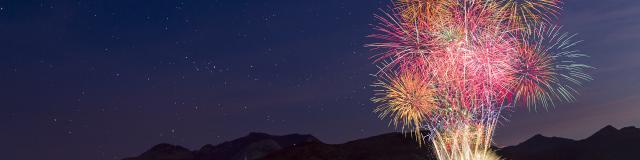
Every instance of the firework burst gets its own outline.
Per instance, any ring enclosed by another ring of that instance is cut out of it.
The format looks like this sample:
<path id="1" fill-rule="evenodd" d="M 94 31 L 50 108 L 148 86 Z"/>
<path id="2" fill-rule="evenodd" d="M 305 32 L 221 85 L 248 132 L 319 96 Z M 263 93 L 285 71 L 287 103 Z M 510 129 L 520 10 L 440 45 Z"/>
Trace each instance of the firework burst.
<path id="1" fill-rule="evenodd" d="M 562 2 L 559 0 L 504 0 L 502 3 L 501 11 L 510 25 L 515 28 L 527 32 L 531 31 L 535 26 L 551 22 L 559 15 L 562 8 L 558 5 Z"/>
<path id="2" fill-rule="evenodd" d="M 397 66 L 404 68 L 410 65 L 417 65 L 414 63 L 419 63 L 427 56 L 429 48 L 431 45 L 431 36 L 425 29 L 426 25 L 422 23 L 419 24 L 410 22 L 403 18 L 397 14 L 384 13 L 385 16 L 376 15 L 376 18 L 380 20 L 380 23 L 375 28 L 381 33 L 368 36 L 374 38 L 383 40 L 383 42 L 369 44 L 368 47 L 372 47 L 376 50 L 383 50 L 380 54 L 376 55 L 375 61 L 379 61 L 387 59 L 391 59 L 391 62 L 385 64 L 381 71 L 389 70 Z"/>
<path id="3" fill-rule="evenodd" d="M 402 130 L 411 130 L 417 141 L 421 144 L 423 143 L 423 137 L 421 131 L 428 116 L 432 114 L 438 107 L 436 103 L 435 90 L 423 77 L 417 74 L 402 73 L 398 75 L 388 75 L 390 76 L 373 85 L 384 89 L 378 90 L 377 93 L 378 97 L 372 99 L 372 101 L 382 104 L 374 111 L 380 113 L 380 118 L 391 117 L 393 125 L 397 127 L 401 126 Z"/>
<path id="4" fill-rule="evenodd" d="M 592 77 L 585 72 L 593 67 L 588 65 L 577 63 L 577 59 L 587 56 L 574 49 L 575 45 L 581 42 L 571 40 L 577 35 L 561 32 L 561 27 L 555 26 L 550 27 L 540 27 L 535 29 L 533 34 L 527 37 L 522 43 L 517 60 L 516 66 L 514 91 L 516 100 L 522 102 L 528 106 L 534 106 L 539 104 L 546 108 L 547 107 L 554 104 L 553 99 L 568 102 L 575 100 L 574 94 L 578 93 L 575 88 L 581 86 L 584 82 L 592 80 Z"/>
<path id="5" fill-rule="evenodd" d="M 374 26 L 378 33 L 368 36 L 382 41 L 366 45 L 380 52 L 374 56 L 374 61 L 381 64 L 380 70 L 376 75 L 381 79 L 373 86 L 379 88 L 373 101 L 380 104 L 375 110 L 381 118 L 390 117 L 391 123 L 411 132 L 419 143 L 423 144 L 423 136 L 420 131 L 425 128 L 430 131 L 428 137 L 431 141 L 439 159 L 453 160 L 496 159 L 491 153 L 490 147 L 494 129 L 502 109 L 522 103 L 530 107 L 540 105 L 546 108 L 558 101 L 569 102 L 575 100 L 576 88 L 592 78 L 585 72 L 592 67 L 577 62 L 578 58 L 587 57 L 573 48 L 579 41 L 573 41 L 574 35 L 560 32 L 561 27 L 553 26 L 550 22 L 557 17 L 561 9 L 559 0 L 398 0 L 392 8 L 392 12 L 375 16 L 381 22 Z"/>

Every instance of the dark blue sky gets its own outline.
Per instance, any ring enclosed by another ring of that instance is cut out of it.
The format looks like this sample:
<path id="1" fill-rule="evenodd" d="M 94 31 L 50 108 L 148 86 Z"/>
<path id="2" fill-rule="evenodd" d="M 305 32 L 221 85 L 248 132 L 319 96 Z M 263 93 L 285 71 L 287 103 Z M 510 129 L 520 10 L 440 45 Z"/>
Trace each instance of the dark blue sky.
<path id="1" fill-rule="evenodd" d="M 369 58 L 373 53 L 361 46 L 372 41 L 364 36 L 373 32 L 369 24 L 376 23 L 372 15 L 388 5 L 390 1 L 346 1 L 336 0 L 314 1 L 286 0 L 272 1 L 231 0 L 155 1 L 123 0 L 96 1 L 10 0 L 0 2 L 0 137 L 2 156 L 9 159 L 47 159 L 58 160 L 81 159 L 118 159 L 139 154 L 156 143 L 168 142 L 196 149 L 207 143 L 214 144 L 240 137 L 254 131 L 276 134 L 301 133 L 312 134 L 325 142 L 337 143 L 393 131 L 386 120 L 379 120 L 372 110 L 370 83 L 374 80 L 369 74 L 377 71 Z M 498 129 L 496 141 L 500 146 L 517 143 L 537 133 L 582 139 L 608 123 L 619 127 L 640 124 L 640 53 L 640 0 L 568 0 L 559 24 L 565 25 L 565 31 L 579 33 L 579 39 L 585 40 L 578 48 L 592 57 L 585 62 L 599 68 L 592 73 L 596 80 L 586 85 L 576 103 L 559 105 L 548 111 L 530 112 L 521 107 L 507 114 L 508 120 Z"/>

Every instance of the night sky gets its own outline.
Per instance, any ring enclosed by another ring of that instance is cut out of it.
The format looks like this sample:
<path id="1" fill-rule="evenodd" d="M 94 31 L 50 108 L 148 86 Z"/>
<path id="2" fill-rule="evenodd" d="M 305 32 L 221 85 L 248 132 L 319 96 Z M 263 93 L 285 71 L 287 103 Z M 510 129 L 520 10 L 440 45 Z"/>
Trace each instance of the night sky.
<path id="1" fill-rule="evenodd" d="M 364 36 L 374 32 L 369 25 L 376 22 L 372 15 L 391 4 L 389 0 L 322 0 L 274 0 L 270 1 L 244 0 L 106 0 L 102 1 L 68 0 L 1 0 L 0 5 L 0 129 L 0 153 L 4 159 L 97 160 L 118 159 L 138 155 L 155 144 L 166 142 L 196 149 L 207 143 L 215 144 L 244 136 L 251 132 L 264 132 L 272 134 L 309 133 L 328 143 L 338 143 L 394 131 L 387 121 L 378 119 L 369 100 L 373 95 L 371 86 L 376 68 L 370 58 L 374 53 L 362 45 L 375 41 Z M 563 30 L 579 34 L 577 38 L 585 41 L 577 48 L 592 57 L 583 62 L 599 68 L 591 72 L 595 79 L 580 90 L 581 94 L 575 103 L 558 105 L 548 110 L 529 111 L 522 106 L 507 114 L 496 134 L 496 143 L 501 146 L 516 144 L 537 133 L 578 139 L 586 137 L 608 124 L 618 127 L 640 124 L 640 0 L 567 0 L 559 24 L 566 26 Z"/>

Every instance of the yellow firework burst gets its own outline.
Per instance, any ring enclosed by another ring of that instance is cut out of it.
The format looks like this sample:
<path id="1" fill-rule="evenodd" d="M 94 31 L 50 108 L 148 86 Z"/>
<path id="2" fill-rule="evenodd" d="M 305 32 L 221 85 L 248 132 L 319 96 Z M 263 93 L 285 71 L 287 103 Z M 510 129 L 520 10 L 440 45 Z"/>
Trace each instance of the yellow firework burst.
<path id="1" fill-rule="evenodd" d="M 417 0 L 400 0 L 395 3 L 395 6 L 402 16 L 402 18 L 411 22 L 415 22 L 419 19 L 425 18 L 427 9 L 429 4 L 431 3 L 423 3 Z"/>
<path id="2" fill-rule="evenodd" d="M 556 18 L 562 8 L 559 6 L 560 0 L 506 0 L 503 2 L 503 6 L 501 10 L 509 24 L 510 24 L 517 29 L 522 30 L 526 32 L 530 32 L 532 26 L 538 25 L 542 23 L 547 23 L 551 21 Z"/>
<path id="3" fill-rule="evenodd" d="M 437 109 L 437 105 L 435 97 L 435 91 L 432 85 L 429 85 L 423 77 L 418 74 L 401 74 L 397 75 L 391 75 L 373 85 L 376 87 L 380 87 L 381 89 L 377 90 L 376 97 L 371 101 L 382 104 L 375 109 L 375 112 L 379 113 L 380 118 L 390 117 L 393 124 L 397 127 L 401 126 L 402 130 L 411 130 L 419 144 L 422 145 L 424 137 L 421 132 L 427 117 Z"/>
<path id="4" fill-rule="evenodd" d="M 405 21 L 413 23 L 428 23 L 429 26 L 438 25 L 443 25 L 444 22 L 449 22 L 452 14 L 453 14 L 449 8 L 450 7 L 455 4 L 453 1 L 443 0 L 400 0 L 395 2 L 395 6 L 399 13 Z M 421 25 L 417 24 L 415 25 Z"/>

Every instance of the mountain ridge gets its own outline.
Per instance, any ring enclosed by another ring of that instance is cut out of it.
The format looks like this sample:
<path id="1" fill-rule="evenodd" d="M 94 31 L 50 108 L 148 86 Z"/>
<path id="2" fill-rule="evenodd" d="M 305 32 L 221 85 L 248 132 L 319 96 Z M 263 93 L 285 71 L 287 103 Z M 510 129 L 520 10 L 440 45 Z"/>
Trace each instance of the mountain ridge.
<path id="1" fill-rule="evenodd" d="M 555 137 L 546 137 L 541 135 L 537 135 L 517 145 L 502 148 L 496 151 L 498 154 L 507 159 L 522 160 L 530 160 L 547 159 L 551 160 L 558 159 L 574 159 L 597 160 L 604 160 L 615 159 L 619 160 L 632 159 L 638 159 L 636 151 L 640 150 L 636 145 L 640 144 L 640 129 L 632 126 L 619 129 L 612 126 L 608 125 L 593 134 L 585 139 L 577 140 Z M 533 145 L 530 143 L 537 143 Z"/>
<path id="2" fill-rule="evenodd" d="M 435 159 L 431 150 L 427 149 L 430 145 L 419 147 L 413 138 L 397 132 L 384 134 L 355 140 L 339 144 L 327 144 L 310 135 L 293 134 L 277 136 L 264 133 L 252 132 L 246 136 L 233 140 L 214 145 L 209 144 L 205 145 L 198 150 L 191 151 L 181 146 L 163 143 L 156 145 L 139 156 L 125 159 L 123 160 L 295 160 L 299 159 L 320 160 L 354 160 L 358 159 L 377 160 L 389 159 L 402 160 L 420 160 Z M 522 160 L 545 159 L 549 160 L 572 159 L 597 160 L 612 159 L 638 159 L 636 153 L 640 148 L 634 146 L 640 143 L 640 129 L 632 126 L 619 129 L 609 125 L 604 127 L 585 139 L 577 140 L 559 137 L 549 137 L 538 134 L 516 145 L 496 149 L 496 153 L 505 159 Z"/>
<path id="3" fill-rule="evenodd" d="M 283 148 L 300 144 L 317 142 L 321 142 L 318 139 L 310 135 L 292 134 L 280 136 L 269 135 L 265 133 L 252 132 L 245 136 L 234 140 L 228 141 L 215 145 L 207 144 L 203 146 L 198 150 L 191 151 L 185 148 L 180 146 L 163 143 L 156 145 L 142 154 L 136 157 L 126 158 L 122 160 L 234 160 L 257 159 L 265 156 L 270 153 Z"/>

